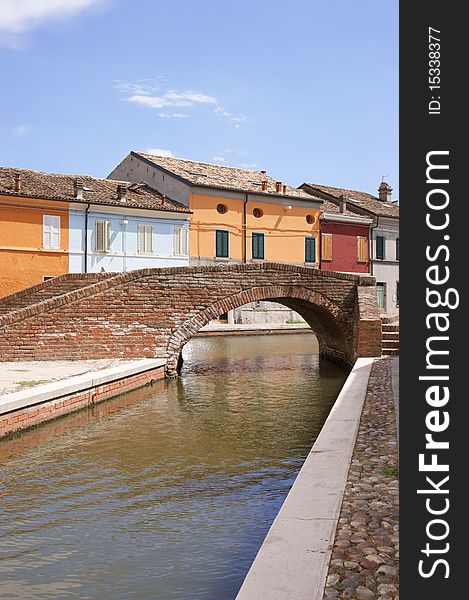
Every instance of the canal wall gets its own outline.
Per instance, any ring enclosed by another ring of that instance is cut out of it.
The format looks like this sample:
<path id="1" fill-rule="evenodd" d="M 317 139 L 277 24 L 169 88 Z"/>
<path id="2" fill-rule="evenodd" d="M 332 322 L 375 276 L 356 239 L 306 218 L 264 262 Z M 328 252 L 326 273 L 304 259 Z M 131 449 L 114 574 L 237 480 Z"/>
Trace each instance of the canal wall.
<path id="1" fill-rule="evenodd" d="M 63 380 L 0 396 L 0 438 L 13 433 L 39 424 L 87 407 L 152 383 L 165 377 L 165 367 L 166 361 L 162 359 L 144 359 L 123 364 L 115 367 L 68 378 Z"/>
<path id="2" fill-rule="evenodd" d="M 359 358 L 355 363 L 321 431 L 267 535 L 235 600 L 286 600 L 319 600 L 323 597 L 336 529 L 341 509 L 343 496 L 372 368 L 375 358 Z"/>

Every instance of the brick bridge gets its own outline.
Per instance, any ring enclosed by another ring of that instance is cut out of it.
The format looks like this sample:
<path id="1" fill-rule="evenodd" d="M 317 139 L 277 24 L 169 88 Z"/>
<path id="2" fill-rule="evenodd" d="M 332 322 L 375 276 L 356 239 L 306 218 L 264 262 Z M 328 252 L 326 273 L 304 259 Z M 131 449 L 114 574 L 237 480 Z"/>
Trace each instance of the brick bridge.
<path id="1" fill-rule="evenodd" d="M 223 264 L 210 266 L 146 269 L 117 274 L 68 274 L 0 299 L 0 355 L 2 361 L 110 358 L 132 358 L 159 357 L 167 359 L 167 375 L 176 374 L 182 346 L 203 326 L 220 315 L 249 302 L 267 300 L 279 302 L 298 312 L 308 323 L 317 335 L 321 355 L 337 361 L 351 365 L 358 356 L 381 356 L 381 322 L 376 300 L 375 280 L 371 277 L 329 272 L 293 265 L 266 262 L 250 264 Z"/>

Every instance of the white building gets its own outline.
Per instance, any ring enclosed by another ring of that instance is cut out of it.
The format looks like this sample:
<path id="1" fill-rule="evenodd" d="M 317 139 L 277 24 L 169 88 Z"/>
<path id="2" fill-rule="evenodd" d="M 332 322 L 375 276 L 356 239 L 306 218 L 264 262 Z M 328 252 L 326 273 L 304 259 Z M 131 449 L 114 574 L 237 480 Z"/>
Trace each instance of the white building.
<path id="1" fill-rule="evenodd" d="M 123 272 L 144 268 L 183 266 L 189 265 L 189 211 L 186 207 L 145 185 L 126 182 L 118 182 L 85 176 L 74 179 L 74 197 L 69 206 L 69 272 Z"/>

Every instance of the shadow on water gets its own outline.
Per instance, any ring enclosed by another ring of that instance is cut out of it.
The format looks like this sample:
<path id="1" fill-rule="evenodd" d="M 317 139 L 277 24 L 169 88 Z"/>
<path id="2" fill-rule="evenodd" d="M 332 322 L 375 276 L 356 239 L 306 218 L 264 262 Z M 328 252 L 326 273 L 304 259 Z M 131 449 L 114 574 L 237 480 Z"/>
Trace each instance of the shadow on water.
<path id="1" fill-rule="evenodd" d="M 180 379 L 164 381 L 45 425 L 0 444 L 3 478 L 0 498 L 4 518 L 0 523 L 0 598 L 63 599 L 74 598 L 184 600 L 232 600 L 348 374 L 343 368 L 319 358 L 313 334 L 284 335 L 195 338 L 184 349 L 184 366 Z"/>

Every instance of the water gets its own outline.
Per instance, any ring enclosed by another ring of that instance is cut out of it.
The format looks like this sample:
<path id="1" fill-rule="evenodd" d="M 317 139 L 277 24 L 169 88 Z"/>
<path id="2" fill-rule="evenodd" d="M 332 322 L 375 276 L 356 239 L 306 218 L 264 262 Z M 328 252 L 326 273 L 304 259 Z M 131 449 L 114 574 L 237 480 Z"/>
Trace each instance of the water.
<path id="1" fill-rule="evenodd" d="M 201 337 L 193 340 L 184 348 L 184 364 L 181 379 L 161 382 L 40 427 L 11 440 L 0 442 L 2 473 L 0 492 L 0 599 L 233 600 L 252 561 L 345 380 L 346 370 L 318 358 L 316 338 L 310 333 L 272 336 Z"/>

